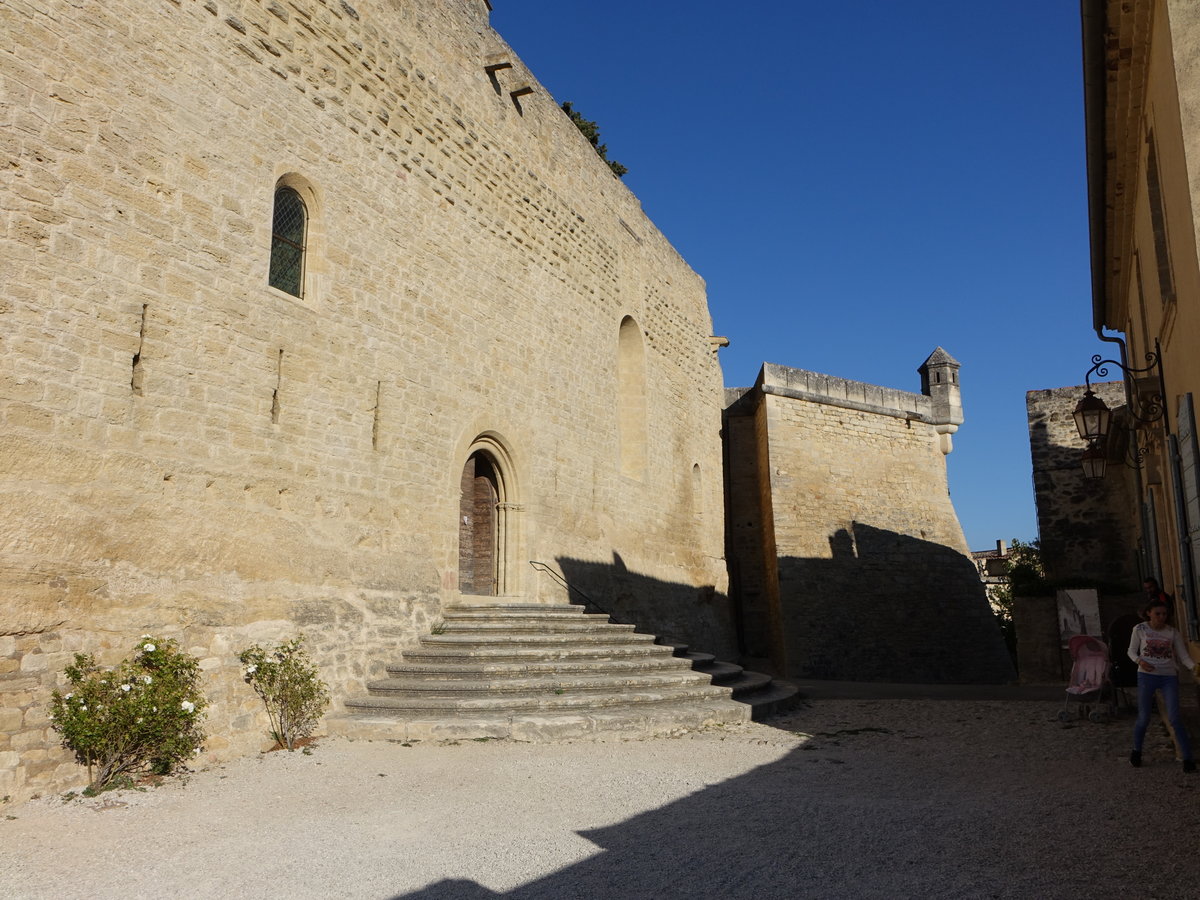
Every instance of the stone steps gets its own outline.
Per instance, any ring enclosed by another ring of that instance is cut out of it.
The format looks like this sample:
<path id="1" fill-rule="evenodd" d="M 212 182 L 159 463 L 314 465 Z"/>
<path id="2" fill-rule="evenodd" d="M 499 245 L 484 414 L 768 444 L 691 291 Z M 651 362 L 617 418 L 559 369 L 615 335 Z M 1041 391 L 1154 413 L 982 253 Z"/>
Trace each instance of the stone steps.
<path id="1" fill-rule="evenodd" d="M 519 741 L 546 742 L 627 736 L 648 736 L 750 719 L 746 711 L 731 719 L 728 699 L 712 704 L 690 701 L 607 707 L 603 710 L 546 712 L 526 712 L 514 715 L 499 714 L 455 715 L 373 715 L 369 713 L 325 718 L 330 732 L 357 739 L 411 741 L 509 739 Z"/>
<path id="2" fill-rule="evenodd" d="M 710 675 L 714 684 L 730 688 L 734 699 L 751 704 L 754 720 L 759 721 L 792 708 L 797 701 L 798 690 L 795 685 L 763 673 L 743 669 L 740 665 L 716 660 L 712 654 L 697 652 L 687 652 L 685 647 L 683 658 L 691 662 L 698 673 Z"/>
<path id="3" fill-rule="evenodd" d="M 345 715 L 327 718 L 332 732 L 356 736 L 408 740 L 506 737 L 527 740 L 554 740 L 616 732 L 645 734 L 760 718 L 796 692 L 764 676 L 677 645 L 655 643 L 654 636 L 635 632 L 634 626 L 609 623 L 607 617 L 584 613 L 582 607 L 501 603 L 447 608 L 441 624 L 398 662 L 386 665 L 387 677 L 368 683 L 368 693 L 345 701 Z"/>
<path id="4" fill-rule="evenodd" d="M 595 692 L 560 689 L 562 694 L 555 690 L 517 692 L 488 691 L 484 693 L 467 691 L 436 693 L 426 697 L 417 691 L 399 691 L 383 694 L 372 693 L 368 696 L 346 701 L 347 708 L 354 711 L 361 710 L 377 714 L 387 711 L 437 711 L 442 714 L 472 714 L 478 712 L 597 710 L 614 707 L 695 700 L 729 700 L 729 690 L 706 683 L 696 683 L 689 685 L 674 685 L 664 684 L 651 687 Z"/>
<path id="5" fill-rule="evenodd" d="M 578 617 L 572 619 L 562 618 L 545 621 L 539 621 L 532 617 L 524 616 L 510 620 L 506 618 L 504 622 L 486 621 L 479 618 L 446 620 L 447 628 L 452 624 L 454 634 L 469 635 L 475 634 L 484 635 L 492 633 L 517 634 L 585 634 L 598 633 L 613 634 L 621 632 L 634 633 L 634 626 L 608 623 L 604 617 L 589 616 L 582 620 Z"/>
<path id="6" fill-rule="evenodd" d="M 493 694 L 577 692 L 599 692 L 619 694 L 632 689 L 693 685 L 710 686 L 714 683 L 707 675 L 689 670 L 672 670 L 667 672 L 588 673 L 569 675 L 557 672 L 539 677 L 515 677 L 497 673 L 487 677 L 437 679 L 427 674 L 422 677 L 400 676 L 368 683 L 368 689 L 372 695 L 382 696 L 408 694 L 427 696 L 436 694 L 453 697 L 483 691 Z"/>
<path id="7" fill-rule="evenodd" d="M 602 614 L 590 614 L 585 612 L 582 607 L 575 606 L 568 608 L 544 608 L 550 611 L 538 612 L 539 607 L 508 604 L 498 604 L 487 607 L 451 607 L 444 610 L 442 619 L 446 623 L 494 623 L 498 614 L 503 616 L 503 622 L 512 624 L 527 622 L 542 624 L 550 622 L 557 622 L 566 624 L 585 623 L 611 624 L 608 617 Z"/>
<path id="8" fill-rule="evenodd" d="M 590 659 L 628 659 L 671 658 L 673 653 L 671 648 L 651 643 L 638 645 L 593 643 L 589 644 L 555 645 L 548 643 L 518 646 L 501 644 L 497 645 L 481 646 L 469 643 L 441 643 L 433 646 L 423 639 L 419 648 L 404 652 L 404 659 L 413 661 L 458 659 L 465 660 L 528 660 L 561 659 L 577 660 Z"/>
<path id="9" fill-rule="evenodd" d="M 555 673 L 566 676 L 581 674 L 608 674 L 670 672 L 692 672 L 692 665 L 688 660 L 672 656 L 653 656 L 644 655 L 630 658 L 532 659 L 512 660 L 472 657 L 448 657 L 429 660 L 389 664 L 385 667 L 389 677 L 405 677 L 418 676 L 444 680 L 457 679 L 467 680 L 492 677 L 527 677 Z"/>
<path id="10" fill-rule="evenodd" d="M 463 629 L 454 626 L 454 630 L 422 637 L 419 641 L 423 647 L 438 647 L 459 645 L 516 647 L 523 646 L 545 646 L 550 647 L 597 644 L 603 645 L 618 644 L 654 644 L 655 636 L 633 632 L 632 626 L 613 625 L 611 631 L 595 628 L 585 631 L 550 630 L 539 632 L 501 628 L 485 630 L 474 627 Z"/>

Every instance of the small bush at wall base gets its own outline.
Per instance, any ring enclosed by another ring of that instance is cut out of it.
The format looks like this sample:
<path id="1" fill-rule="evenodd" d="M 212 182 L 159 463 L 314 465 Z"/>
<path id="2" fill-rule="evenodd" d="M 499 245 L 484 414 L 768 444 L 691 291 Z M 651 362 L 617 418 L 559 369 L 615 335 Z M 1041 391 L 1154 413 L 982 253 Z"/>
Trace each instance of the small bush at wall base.
<path id="1" fill-rule="evenodd" d="M 269 651 L 255 644 L 238 655 L 244 667 L 244 679 L 264 701 L 271 724 L 271 735 L 279 746 L 294 750 L 298 741 L 311 735 L 329 702 L 328 689 L 303 646 L 303 636 L 298 636 Z"/>
<path id="2" fill-rule="evenodd" d="M 74 663 L 63 670 L 71 689 L 65 694 L 56 689 L 51 695 L 50 724 L 62 737 L 63 746 L 74 752 L 77 760 L 88 768 L 89 792 L 94 793 L 131 783 L 132 776 L 144 773 L 169 774 L 202 749 L 205 738 L 202 726 L 206 702 L 199 688 L 200 673 L 198 659 L 180 651 L 174 641 L 144 634 L 132 659 L 127 659 L 111 670 L 101 669 L 90 654 L 76 654 Z"/>

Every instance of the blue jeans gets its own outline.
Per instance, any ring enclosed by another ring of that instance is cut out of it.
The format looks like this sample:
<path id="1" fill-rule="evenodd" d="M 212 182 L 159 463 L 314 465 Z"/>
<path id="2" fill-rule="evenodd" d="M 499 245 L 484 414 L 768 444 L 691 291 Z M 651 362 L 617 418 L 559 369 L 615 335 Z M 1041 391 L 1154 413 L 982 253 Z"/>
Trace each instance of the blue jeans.
<path id="1" fill-rule="evenodd" d="M 1166 705 L 1167 717 L 1174 732 L 1184 759 L 1188 760 L 1193 759 L 1189 738 L 1180 714 L 1179 691 L 1178 676 L 1162 676 L 1139 671 L 1137 677 L 1137 718 L 1134 729 L 1134 749 L 1140 752 L 1154 705 L 1154 696 L 1156 691 L 1161 691 Z"/>

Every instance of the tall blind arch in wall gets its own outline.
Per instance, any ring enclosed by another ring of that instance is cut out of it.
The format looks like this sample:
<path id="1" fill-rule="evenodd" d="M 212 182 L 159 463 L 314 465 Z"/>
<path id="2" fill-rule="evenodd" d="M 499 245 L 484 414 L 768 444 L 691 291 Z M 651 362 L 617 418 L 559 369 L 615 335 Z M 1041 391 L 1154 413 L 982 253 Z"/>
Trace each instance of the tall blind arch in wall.
<path id="1" fill-rule="evenodd" d="M 626 316 L 620 324 L 618 348 L 618 426 L 621 472 L 625 476 L 641 479 L 645 471 L 647 434 L 645 353 L 641 330 L 632 317 Z"/>
<path id="2" fill-rule="evenodd" d="M 275 191 L 273 217 L 269 280 L 270 286 L 297 297 L 303 297 L 303 286 L 308 214 L 304 202 L 296 190 L 282 185 Z"/>

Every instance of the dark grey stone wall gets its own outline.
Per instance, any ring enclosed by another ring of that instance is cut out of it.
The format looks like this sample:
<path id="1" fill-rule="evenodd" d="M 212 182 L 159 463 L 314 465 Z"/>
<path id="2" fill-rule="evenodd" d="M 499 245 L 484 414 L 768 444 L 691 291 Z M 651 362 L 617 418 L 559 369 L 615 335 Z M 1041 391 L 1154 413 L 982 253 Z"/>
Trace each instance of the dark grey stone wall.
<path id="1" fill-rule="evenodd" d="M 1135 590 L 1140 582 L 1137 565 L 1137 505 L 1135 497 L 1134 472 L 1119 461 L 1110 462 L 1104 480 L 1090 481 L 1084 478 L 1080 462 L 1085 445 L 1078 435 L 1072 413 L 1085 390 L 1084 385 L 1028 392 L 1026 396 L 1039 538 L 1048 580 L 1064 586 L 1105 586 L 1109 593 Z M 1122 382 L 1108 382 L 1092 385 L 1094 392 L 1113 410 L 1126 405 Z"/>

